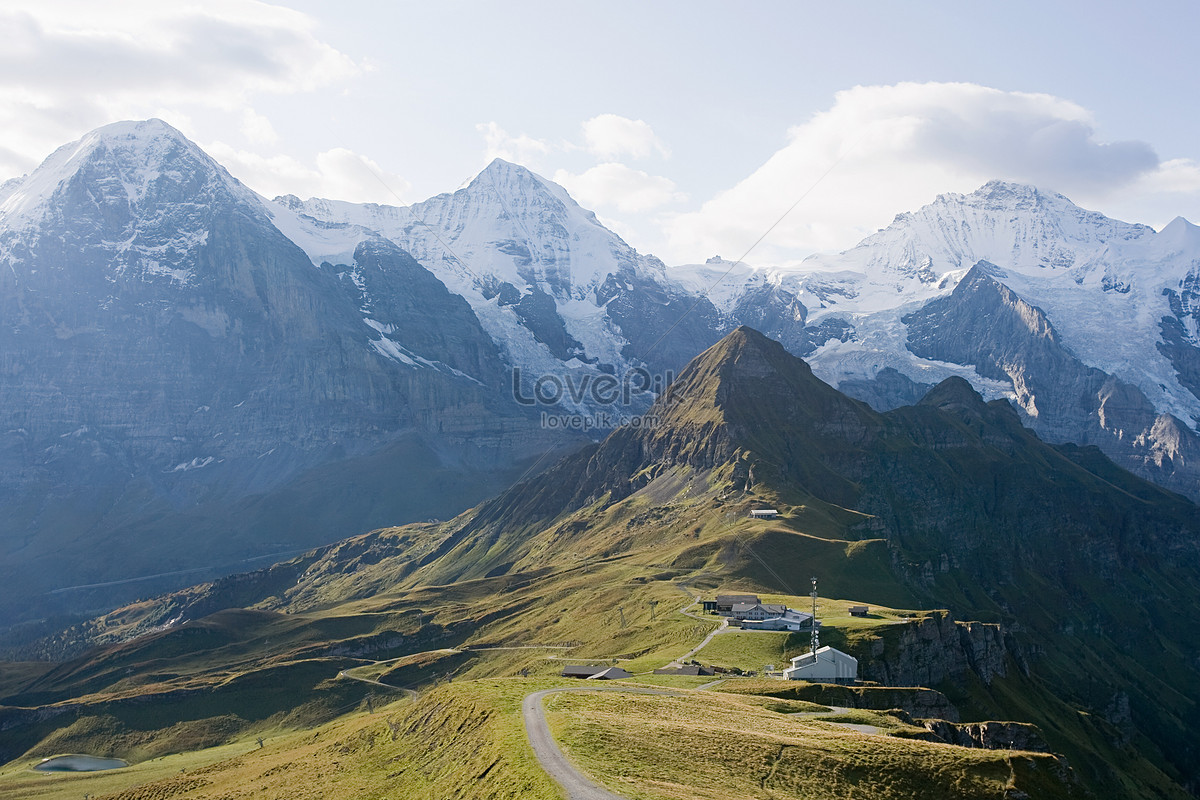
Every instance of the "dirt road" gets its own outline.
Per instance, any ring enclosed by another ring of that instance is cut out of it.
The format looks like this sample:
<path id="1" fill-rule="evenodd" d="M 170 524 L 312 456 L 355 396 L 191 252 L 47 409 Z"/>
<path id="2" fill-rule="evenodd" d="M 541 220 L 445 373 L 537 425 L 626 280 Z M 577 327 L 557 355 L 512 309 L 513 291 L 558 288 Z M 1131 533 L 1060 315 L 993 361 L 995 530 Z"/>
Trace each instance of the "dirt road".
<path id="1" fill-rule="evenodd" d="M 624 687 L 587 686 L 588 687 L 550 689 L 532 693 L 524 698 L 522 710 L 528 737 L 534 753 L 544 770 L 565 790 L 568 800 L 628 800 L 624 796 L 613 793 L 589 779 L 568 760 L 551 735 L 545 717 L 543 704 L 546 696 L 559 692 L 612 691 L 645 694 L 672 695 L 678 694 L 669 690 L 639 689 Z"/>

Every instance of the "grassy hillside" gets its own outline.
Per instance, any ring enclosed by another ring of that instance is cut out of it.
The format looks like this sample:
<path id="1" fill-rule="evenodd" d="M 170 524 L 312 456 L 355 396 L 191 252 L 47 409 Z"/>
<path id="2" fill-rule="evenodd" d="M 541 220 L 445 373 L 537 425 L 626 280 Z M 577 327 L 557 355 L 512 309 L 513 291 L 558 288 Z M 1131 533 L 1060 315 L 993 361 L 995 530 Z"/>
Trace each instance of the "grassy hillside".
<path id="1" fill-rule="evenodd" d="M 674 698 L 612 692 L 552 695 L 546 704 L 551 727 L 572 758 L 596 778 L 632 798 L 687 800 L 706 798 L 800 798 L 824 796 L 991 798 L 1011 788 L 1048 800 L 1082 796 L 1053 756 L 1027 752 L 971 750 L 902 737 L 921 732 L 890 715 L 864 711 L 851 716 L 830 714 L 818 706 L 755 696 L 680 689 Z M 444 682 L 415 701 L 404 700 L 349 714 L 306 731 L 267 733 L 262 749 L 250 738 L 223 746 L 144 762 L 122 771 L 84 775 L 35 775 L 21 762 L 0 771 L 0 797 L 75 800 L 84 793 L 113 800 L 212 800 L 233 797 L 357 800 L 361 798 L 559 798 L 558 791 L 538 766 L 527 743 L 520 715 L 521 699 L 537 689 L 580 685 L 560 680 L 518 679 Z M 859 733 L 842 722 L 875 727 L 880 734 Z"/>
<path id="2" fill-rule="evenodd" d="M 165 797 L 212 800 L 234 797 L 286 797 L 298 800 L 360 800 L 365 797 L 434 799 L 469 797 L 558 800 L 557 788 L 537 765 L 525 741 L 519 708 L 525 693 L 552 685 L 542 680 L 449 685 L 433 689 L 415 703 L 406 700 L 376 709 L 375 713 L 357 712 L 311 729 L 267 736 L 262 749 L 252 740 L 137 765 L 131 769 L 92 775 L 33 775 L 16 764 L 0 773 L 0 797 L 77 798 L 86 793 L 115 800 L 158 800 Z"/>
<path id="3" fill-rule="evenodd" d="M 697 595 L 746 590 L 804 609 L 812 575 L 820 578 L 822 640 L 857 656 L 862 673 L 922 692 L 774 698 L 871 708 L 879 699 L 971 722 L 1010 720 L 1037 725 L 1051 751 L 1066 755 L 1076 779 L 1100 797 L 1114 785 L 1128 798 L 1181 797 L 1200 760 L 1192 722 L 1200 696 L 1199 635 L 1186 613 L 1200 589 L 1200 521 L 1195 506 L 1121 472 L 1085 469 L 1090 459 L 1040 443 L 1003 405 L 986 404 L 960 381 L 940 385 L 921 406 L 881 415 L 835 392 L 780 348 L 743 332 L 722 343 L 680 376 L 681 394 L 661 407 L 662 427 L 622 431 L 452 521 L 376 531 L 265 570 L 129 606 L 64 635 L 46 648 L 69 654 L 86 641 L 104 644 L 53 667 L 15 666 L 0 682 L 0 757 L 8 759 L 77 749 L 140 759 L 329 722 L 388 689 L 355 678 L 429 690 L 423 730 L 491 731 L 513 707 L 509 687 L 554 682 L 564 663 L 617 664 L 643 674 L 693 650 L 720 622 L 695 612 Z M 823 782 L 880 796 L 913 796 L 922 758 L 931 779 L 971 797 L 1018 786 L 1035 796 L 1063 796 L 1048 756 L 921 749 L 937 742 L 864 739 L 870 757 L 839 748 L 860 744 L 830 721 L 784 716 L 753 700 L 723 699 L 748 765 L 744 773 L 717 758 L 711 780 L 735 797 L 767 782 L 780 797 L 812 789 L 800 764 L 816 763 Z M 708 734 L 687 729 L 706 701 L 631 700 L 627 713 L 606 711 L 608 699 L 555 701 L 557 726 L 580 760 L 645 797 L 696 797 L 697 786 L 619 772 L 606 753 L 620 740 L 647 766 L 663 758 L 674 735 L 703 751 L 714 746 Z M 464 788 L 473 768 L 495 792 L 541 791 L 509 761 L 483 758 L 496 747 L 467 736 L 474 749 L 439 765 L 380 743 L 350 749 L 369 764 L 380 752 L 411 766 L 384 774 L 415 792 L 424 791 L 418 772 Z M 804 634 L 719 633 L 698 655 L 704 661 L 751 670 L 784 663 L 808 644 Z M 777 520 L 751 520 L 749 510 L 767 505 L 781 510 Z M 869 619 L 848 617 L 849 604 L 871 605 Z M 604 723 L 582 731 L 574 721 L 594 713 Z M 639 719 L 657 733 L 632 743 Z M 879 771 L 894 775 L 894 785 L 869 783 Z M 652 679 L 685 690 L 697 681 Z M 868 715 L 881 729 L 901 723 Z"/>
<path id="4" fill-rule="evenodd" d="M 862 712 L 852 717 L 815 715 L 788 710 L 754 697 L 712 693 L 666 696 L 594 694 L 557 694 L 549 700 L 552 728 L 573 758 L 612 789 L 637 800 L 721 800 L 761 798 L 866 797 L 888 800 L 927 799 L 963 800 L 1025 795 L 1048 799 L 1084 796 L 1055 756 L 1029 752 L 975 750 L 883 735 L 916 731 L 887 714 Z M 838 724 L 842 720 L 878 728 L 880 733 L 866 733 Z"/>
<path id="5" fill-rule="evenodd" d="M 387 690 L 335 677 L 342 669 L 399 686 L 421 686 L 453 676 L 455 681 L 514 675 L 556 676 L 563 663 L 618 663 L 635 672 L 649 671 L 692 649 L 717 623 L 679 613 L 694 603 L 694 594 L 719 589 L 759 591 L 765 599 L 807 608 L 807 577 L 821 575 L 824 640 L 871 660 L 873 640 L 924 616 L 921 610 L 897 610 L 885 604 L 915 596 L 888 568 L 870 540 L 837 539 L 832 513 L 790 507 L 777 496 L 735 492 L 719 471 L 700 476 L 681 469 L 660 476 L 621 502 L 564 515 L 525 540 L 529 561 L 503 575 L 429 586 L 405 552 L 379 558 L 389 540 L 442 535 L 436 525 L 359 537 L 308 563 L 299 580 L 259 601 L 259 610 L 224 612 L 103 649 L 36 677 L 6 702 L 10 705 L 85 703 L 77 721 L 64 726 L 58 718 L 4 732 L 15 756 L 79 750 L 139 759 L 323 721 L 341 705 L 361 708 L 367 694 L 385 695 Z M 971 681 L 943 688 L 960 702 L 968 719 L 1018 718 L 1040 723 L 1056 749 L 1065 751 L 1095 786 L 1112 780 L 1104 764 L 1117 764 L 1135 777 L 1129 797 L 1153 785 L 1170 795 L 1170 781 L 1153 761 L 1120 745 L 1103 719 L 1077 717 L 1078 712 L 1036 678 L 1023 677 L 1016 670 L 988 687 Z M 805 635 L 730 633 L 718 635 L 699 655 L 705 661 L 757 670 L 767 663 L 780 665 L 807 645 Z M 765 501 L 785 510 L 784 519 L 768 522 L 748 519 L 746 508 Z M 238 695 L 239 682 L 259 673 L 265 687 L 284 687 L 277 693 Z M 874 619 L 850 618 L 844 608 L 857 602 L 872 605 Z M 403 657 L 439 648 L 456 648 L 458 655 Z M 191 693 L 183 704 L 159 702 L 181 688 Z M 152 604 L 114 616 L 119 620 L 140 618 Z M 148 700 L 134 711 L 112 712 L 141 696 Z"/>

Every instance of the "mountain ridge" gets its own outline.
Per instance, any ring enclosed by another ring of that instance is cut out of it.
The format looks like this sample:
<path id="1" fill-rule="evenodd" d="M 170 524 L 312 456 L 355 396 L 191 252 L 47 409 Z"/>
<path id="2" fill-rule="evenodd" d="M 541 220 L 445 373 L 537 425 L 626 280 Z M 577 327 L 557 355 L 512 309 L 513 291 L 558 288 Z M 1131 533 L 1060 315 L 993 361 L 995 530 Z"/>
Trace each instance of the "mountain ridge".
<path id="1" fill-rule="evenodd" d="M 406 453 L 422 465 L 399 483 L 413 488 L 448 470 L 491 487 L 549 449 L 573 447 L 647 411 L 659 391 L 697 354 L 747 323 L 809 360 L 816 375 L 886 410 L 957 374 L 990 399 L 1008 399 L 1047 438 L 1100 446 L 1123 466 L 1197 498 L 1200 366 L 1200 233 L 1182 221 L 1157 234 L 1076 208 L 1060 195 L 994 181 L 970 196 L 945 195 L 931 211 L 904 215 L 909 233 L 878 234 L 886 244 L 814 260 L 808 273 L 761 270 L 721 261 L 696 270 L 669 268 L 632 248 L 554 184 L 516 165 L 496 160 L 464 188 L 412 208 L 260 198 L 165 122 L 116 123 L 58 151 L 43 172 L 4 183 L 0 234 L 0 310 L 11 325 L 0 334 L 6 367 L 0 485 L 11 498 L 5 540 L 16 554 L 43 529 L 87 543 L 149 536 L 156 518 L 177 520 L 189 542 L 222 541 L 216 564 L 288 549 L 294 518 L 279 514 L 280 498 L 349 462 L 369 513 L 345 508 L 350 528 L 452 513 L 484 498 L 453 479 L 425 505 L 381 489 L 379 453 Z M 1010 325 L 1002 342 L 986 325 L 961 329 L 971 341 L 938 341 L 904 322 L 952 312 L 970 317 L 973 300 L 955 292 L 985 249 L 998 260 L 987 275 L 1000 289 L 997 313 L 1040 313 L 1054 335 L 1049 339 Z M 245 551 L 226 516 L 246 504 L 260 508 L 271 546 Z M 56 588 L 138 578 L 174 570 L 128 568 L 102 559 Z M 1068 398 L 1042 363 L 1069 364 L 1087 393 Z M 631 389 L 615 405 L 585 389 L 612 379 Z M 1000 369 L 1003 354 L 1041 353 L 1050 341 L 1055 357 L 1026 359 L 1023 370 Z M 539 413 L 595 425 L 587 432 L 550 430 Z M 313 520 L 303 547 L 344 534 Z M 553 401 L 528 403 L 539 380 L 561 389 Z M 1020 206 L 1022 230 L 1062 229 L 1067 233 L 1021 234 L 1004 215 Z M 971 226 L 952 224 L 962 202 L 978 207 Z M 709 289 L 727 271 L 732 284 Z M 917 232 L 913 219 L 938 221 Z"/>
<path id="2" fill-rule="evenodd" d="M 629 425 L 449 522 L 373 532 L 258 573 L 113 614 L 114 629 L 143 616 L 145 625 L 179 624 L 234 602 L 294 615 L 379 603 L 384 608 L 427 608 L 442 601 L 458 621 L 465 598 L 487 586 L 521 599 L 502 609 L 488 602 L 478 624 L 520 641 L 527 615 L 546 613 L 547 638 L 587 610 L 573 594 L 607 588 L 624 607 L 619 628 L 608 605 L 595 610 L 596 647 L 621 648 L 630 591 L 657 582 L 677 601 L 677 581 L 716 589 L 730 585 L 794 597 L 814 572 L 834 595 L 912 607 L 947 607 L 971 626 L 931 625 L 900 633 L 911 652 L 901 659 L 874 638 L 834 640 L 874 667 L 872 675 L 940 674 L 938 688 L 972 719 L 1013 719 L 1037 725 L 1092 789 L 1121 785 L 1129 796 L 1179 796 L 1194 774 L 1196 738 L 1189 725 L 1198 683 L 1188 652 L 1200 638 L 1177 608 L 1200 587 L 1200 518 L 1193 503 L 1117 468 L 1095 449 L 1041 443 L 1007 402 L 985 399 L 962 378 L 947 378 L 916 404 L 880 414 L 822 382 L 805 363 L 756 331 L 741 327 L 695 359 L 648 413 L 658 424 Z M 920 661 L 918 643 L 931 635 L 974 638 L 953 655 L 965 665 L 953 676 Z M 90 681 L 116 670 L 141 647 L 135 641 L 90 665 L 86 657 L 70 666 Z M 776 521 L 752 520 L 747 511 L 768 504 L 781 513 Z M 629 564 L 645 563 L 647 573 L 632 581 Z"/>

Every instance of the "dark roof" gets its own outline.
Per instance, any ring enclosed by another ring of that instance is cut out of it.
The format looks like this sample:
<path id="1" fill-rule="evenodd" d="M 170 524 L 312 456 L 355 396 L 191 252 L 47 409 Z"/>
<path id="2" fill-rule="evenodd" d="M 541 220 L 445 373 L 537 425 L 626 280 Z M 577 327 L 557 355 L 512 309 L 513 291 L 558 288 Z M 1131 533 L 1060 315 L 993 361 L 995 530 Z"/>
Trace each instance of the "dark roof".
<path id="1" fill-rule="evenodd" d="M 712 668 L 698 665 L 686 665 L 678 667 L 671 667 L 656 669 L 653 674 L 668 675 L 699 676 L 706 676 L 715 674 Z"/>
<path id="2" fill-rule="evenodd" d="M 777 616 L 781 616 L 785 614 L 787 607 L 781 604 L 763 604 L 756 602 L 737 602 L 733 604 L 732 609 L 735 613 L 740 612 L 747 612 L 760 607 L 764 613 Z"/>
<path id="3" fill-rule="evenodd" d="M 608 668 L 604 665 L 569 665 L 564 667 L 561 673 L 562 677 L 582 677 L 586 678 L 604 671 Z"/>
<path id="4" fill-rule="evenodd" d="M 613 666 L 587 677 L 592 680 L 599 679 L 607 680 L 610 679 L 632 678 L 632 674 L 619 667 Z"/>

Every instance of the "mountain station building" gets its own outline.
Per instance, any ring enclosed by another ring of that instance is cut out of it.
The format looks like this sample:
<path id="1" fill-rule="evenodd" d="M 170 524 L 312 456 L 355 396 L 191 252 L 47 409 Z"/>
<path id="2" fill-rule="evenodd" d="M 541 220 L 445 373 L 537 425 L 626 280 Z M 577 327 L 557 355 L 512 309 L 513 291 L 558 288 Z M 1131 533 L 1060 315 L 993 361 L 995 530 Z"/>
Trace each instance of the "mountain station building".
<path id="1" fill-rule="evenodd" d="M 748 630 L 789 631 L 811 630 L 813 621 L 813 615 L 790 608 L 783 608 L 783 612 L 759 618 L 747 617 L 741 621 L 741 628 Z M 820 626 L 819 620 L 816 626 Z"/>
<path id="2" fill-rule="evenodd" d="M 732 616 L 734 606 L 738 604 L 745 604 L 756 605 L 760 603 L 760 599 L 757 595 L 745 594 L 718 594 L 715 599 L 712 610 L 721 615 L 726 616 Z M 707 602 L 704 602 L 705 610 L 709 610 Z"/>
<path id="3" fill-rule="evenodd" d="M 846 684 L 857 682 L 857 658 L 825 645 L 815 652 L 809 652 L 791 659 L 793 666 L 783 671 L 786 680 L 804 680 L 813 682 Z"/>

